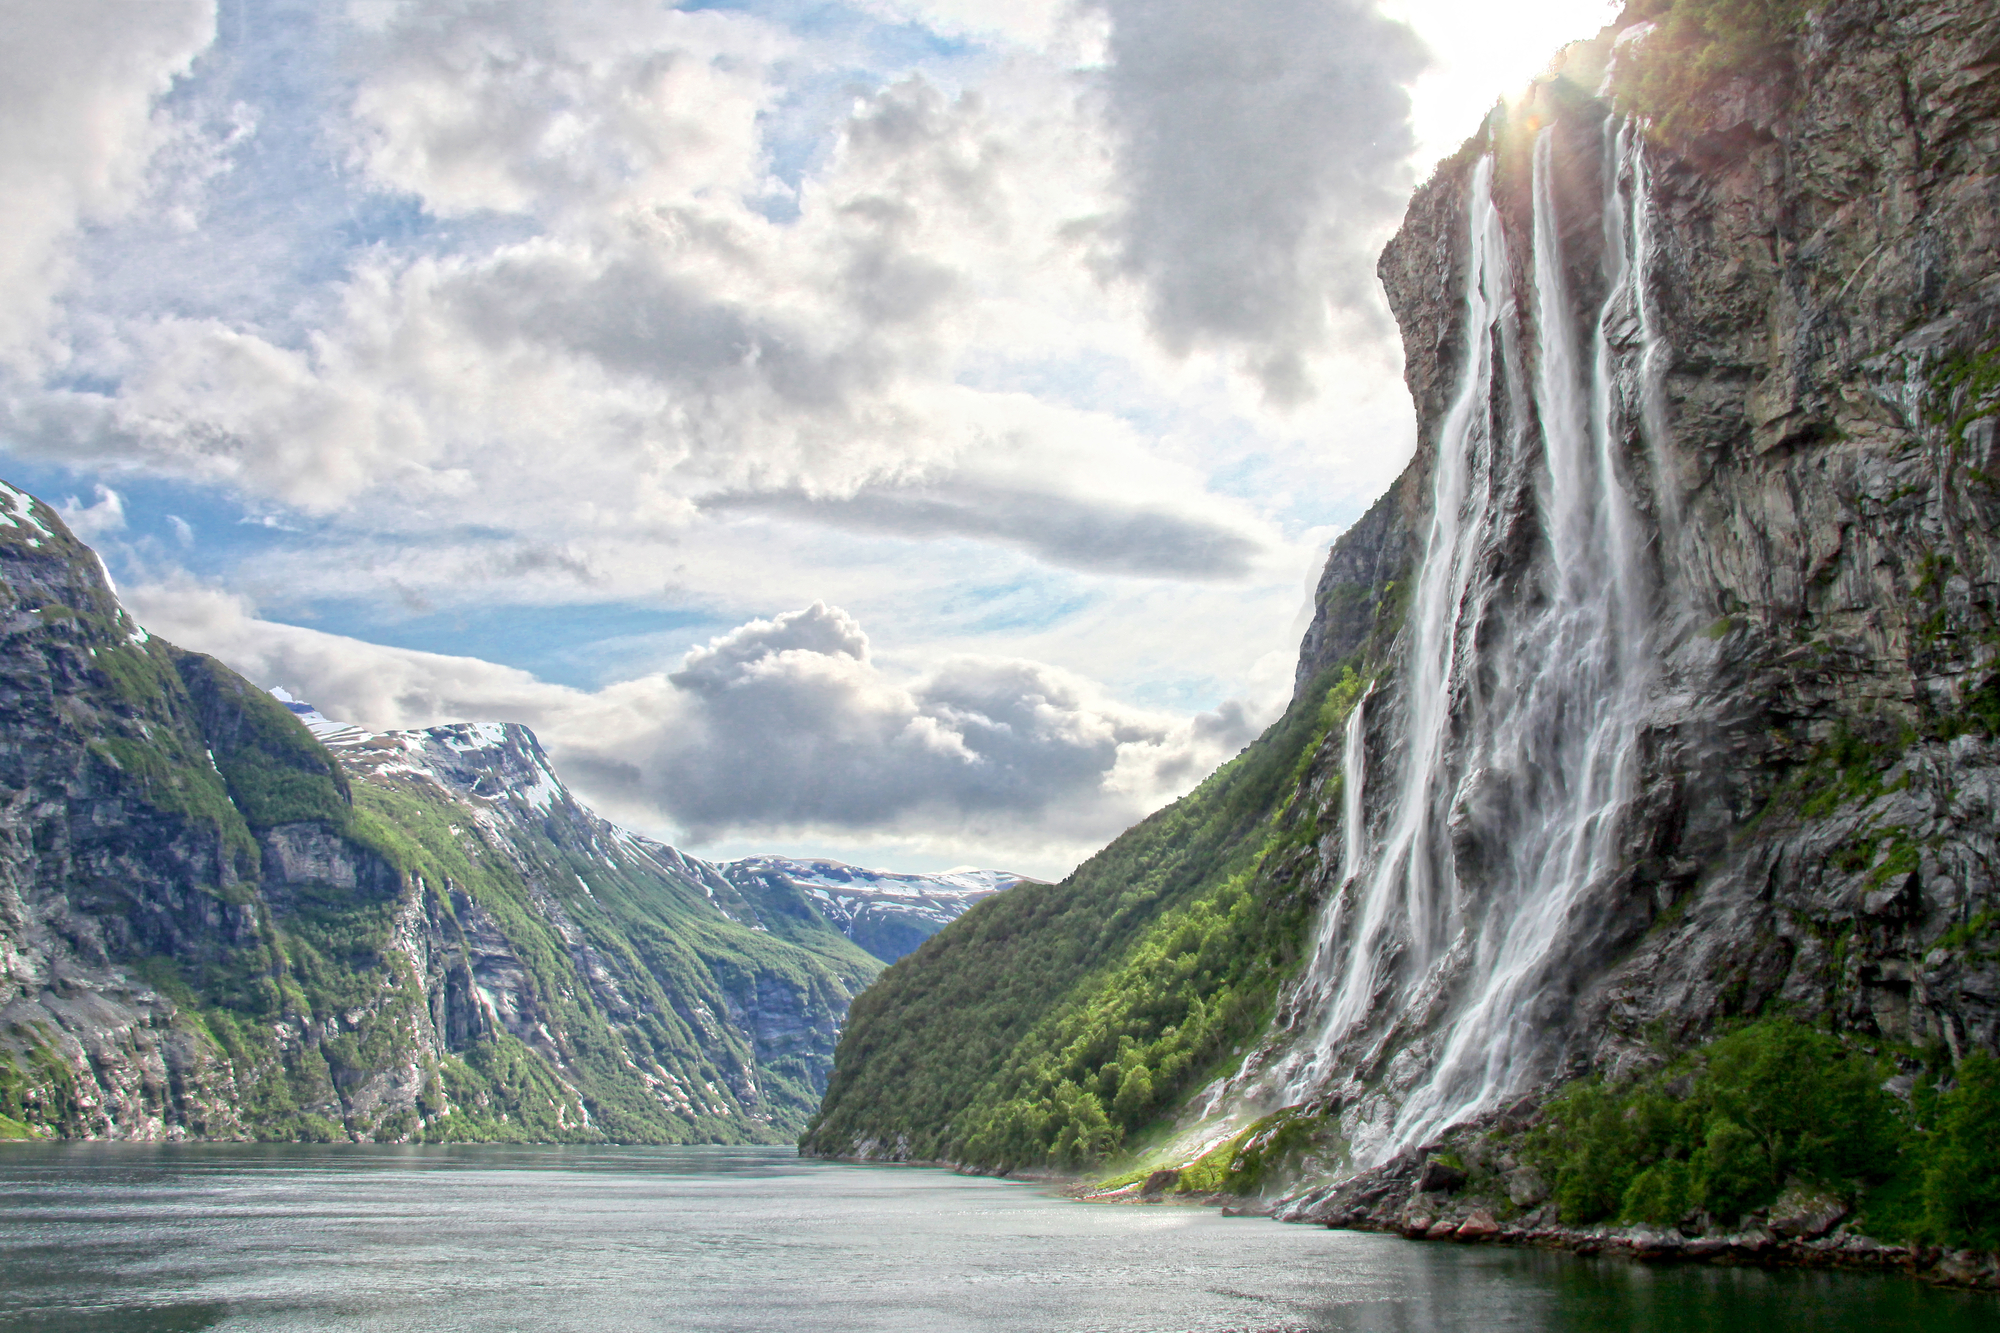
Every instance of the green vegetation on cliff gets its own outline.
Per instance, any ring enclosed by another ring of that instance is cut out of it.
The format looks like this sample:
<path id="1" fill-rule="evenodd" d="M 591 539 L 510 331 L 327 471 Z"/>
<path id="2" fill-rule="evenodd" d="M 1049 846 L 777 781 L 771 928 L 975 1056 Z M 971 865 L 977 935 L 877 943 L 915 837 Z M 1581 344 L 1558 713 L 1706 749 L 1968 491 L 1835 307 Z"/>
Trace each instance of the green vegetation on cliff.
<path id="1" fill-rule="evenodd" d="M 178 674 L 196 710 L 213 769 L 225 779 L 230 799 L 253 830 L 289 823 L 317 820 L 339 830 L 348 825 L 352 803 L 350 788 L 336 761 L 282 704 L 214 659 L 200 654 L 176 651 L 173 655 Z"/>
<path id="2" fill-rule="evenodd" d="M 1614 1087 L 1594 1078 L 1571 1085 L 1547 1103 L 1542 1123 L 1527 1137 L 1526 1152 L 1548 1175 L 1563 1222 L 1576 1225 L 1605 1221 L 1669 1225 L 1702 1211 L 1727 1226 L 1774 1203 L 1789 1187 L 1802 1186 L 1830 1194 L 1860 1210 L 1862 1227 L 1874 1237 L 1986 1248 L 2000 1247 L 2000 1063 L 1981 1053 L 1906 1080 L 1903 1097 L 1890 1092 L 1895 1065 L 1881 1053 L 1775 1015 L 1738 1028 L 1642 1077 Z"/>
<path id="3" fill-rule="evenodd" d="M 1789 88 L 1792 38 L 1813 5 L 1807 0 L 1642 0 L 1627 15 L 1652 20 L 1657 26 L 1620 59 L 1614 68 L 1614 89 L 1619 103 L 1652 123 L 1656 133 L 1668 137 L 1685 137 L 1700 131 L 1702 100 L 1733 79 L 1753 79 Z"/>
<path id="4" fill-rule="evenodd" d="M 948 1159 L 988 1168 L 1095 1163 L 1213 1073 L 1267 1023 L 1278 986 L 1295 971 L 1313 903 L 1299 885 L 1306 847 L 1319 837 L 1318 810 L 1337 797 L 1337 773 L 1314 789 L 1305 780 L 1320 744 L 1358 699 L 1362 684 L 1350 666 L 1303 689 L 1282 720 L 1192 793 L 1134 827 L 1058 884 L 1025 884 L 981 903 L 889 970 L 853 1005 L 828 1094 L 802 1145 L 806 1151 L 838 1156 L 881 1148 L 918 1159 Z"/>

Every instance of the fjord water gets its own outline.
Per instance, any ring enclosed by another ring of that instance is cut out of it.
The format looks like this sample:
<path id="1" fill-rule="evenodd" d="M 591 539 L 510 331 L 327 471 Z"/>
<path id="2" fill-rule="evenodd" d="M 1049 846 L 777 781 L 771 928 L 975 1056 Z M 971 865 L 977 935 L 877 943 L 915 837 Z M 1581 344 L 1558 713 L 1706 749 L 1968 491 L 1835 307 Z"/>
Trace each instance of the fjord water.
<path id="1" fill-rule="evenodd" d="M 1992 1327 L 1993 1302 L 1886 1278 L 1695 1267 L 1664 1268 L 1486 1247 L 1467 1247 L 1221 1216 L 1210 1208 L 1075 1203 L 1033 1185 L 915 1168 L 847 1166 L 799 1160 L 783 1149 L 436 1147 L 5 1145 L 0 1154 L 0 1330 L 180 1333 L 184 1330 L 589 1330 L 754 1330 L 1057 1333 L 1404 1330 L 1954 1330 Z"/>

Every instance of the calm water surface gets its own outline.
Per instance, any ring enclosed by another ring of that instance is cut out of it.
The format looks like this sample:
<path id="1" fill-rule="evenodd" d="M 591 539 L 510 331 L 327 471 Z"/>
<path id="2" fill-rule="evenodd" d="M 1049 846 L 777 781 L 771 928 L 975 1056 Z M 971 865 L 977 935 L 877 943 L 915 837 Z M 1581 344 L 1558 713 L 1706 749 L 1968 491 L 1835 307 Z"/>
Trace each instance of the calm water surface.
<path id="1" fill-rule="evenodd" d="M 0 1145 L 0 1329 L 150 1333 L 186 1330 L 586 1330 L 1004 1331 L 1008 1333 L 1221 1333 L 1225 1330 L 1774 1330 L 1982 1330 L 2000 1327 L 1995 1300 L 1931 1290 L 1899 1279 L 1640 1264 L 1431 1243 L 1224 1217 L 1202 1208 L 1076 1204 L 1032 1186 L 917 1168 L 829 1166 L 768 1149 L 574 1149 L 73 1145 Z"/>

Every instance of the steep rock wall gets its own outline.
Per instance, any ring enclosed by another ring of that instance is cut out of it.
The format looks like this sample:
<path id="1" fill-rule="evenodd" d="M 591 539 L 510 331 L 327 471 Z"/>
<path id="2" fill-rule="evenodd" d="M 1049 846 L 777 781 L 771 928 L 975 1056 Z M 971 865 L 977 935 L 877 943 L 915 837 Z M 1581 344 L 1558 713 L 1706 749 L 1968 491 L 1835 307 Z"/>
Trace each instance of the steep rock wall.
<path id="1" fill-rule="evenodd" d="M 1682 121 L 1701 130 L 1645 145 L 1648 316 L 1655 324 L 1663 431 L 1645 430 L 1636 313 L 1612 330 L 1617 474 L 1644 532 L 1651 671 L 1614 872 L 1579 895 L 1522 1026 L 1542 1052 L 1515 1077 L 1515 1094 L 1553 1076 L 1657 1061 L 1660 1041 L 1686 1042 L 1776 1002 L 1865 1034 L 1961 1054 L 1996 1049 L 1993 844 L 1996 492 L 1989 458 L 2000 377 L 2000 180 L 1992 167 L 2000 119 L 2000 18 L 1991 4 L 1851 2 L 1816 9 L 1778 74 L 1713 87 Z M 1463 931 L 1519 818 L 1466 741 L 1508 687 L 1505 646 L 1547 605 L 1551 541 L 1536 218 L 1549 223 L 1573 324 L 1585 331 L 1607 303 L 1608 108 L 1593 95 L 1613 34 L 1569 53 L 1589 89 L 1558 76 L 1485 129 L 1418 194 L 1380 269 L 1404 336 L 1421 435 L 1417 458 L 1387 498 L 1412 532 L 1430 522 L 1439 451 L 1468 362 L 1468 219 L 1483 158 L 1508 264 L 1509 333 L 1495 341 L 1496 434 L 1482 505 L 1490 528 L 1467 596 L 1451 696 L 1459 748 L 1440 769 L 1451 802 L 1448 865 Z M 1308 995 L 1293 994 L 1269 1049 L 1237 1081 L 1253 1108 L 1307 1094 L 1328 1099 L 1366 1155 L 1403 1148 L 1392 1113 L 1431 1077 L 1470 984 L 1463 970 L 1411 974 L 1407 931 L 1377 946 L 1385 984 L 1366 1023 L 1332 1034 Z M 1365 738 L 1369 776 L 1393 774 L 1408 741 L 1409 625 L 1379 677 Z M 1330 839 L 1311 875 L 1328 902 L 1339 895 L 1346 850 Z M 1315 636 L 1353 613 L 1324 594 L 1301 663 L 1324 660 Z M 1316 1045 L 1317 1067 L 1271 1086 L 1270 1066 Z M 1542 139 L 1550 162 L 1544 215 L 1536 212 L 1533 156 Z M 1372 790 L 1361 836 L 1380 839 L 1384 782 Z M 1346 758 L 1332 735 L 1315 763 L 1329 772 Z"/>
<path id="2" fill-rule="evenodd" d="M 1630 14 L 1488 125 L 1418 193 L 1380 271 L 1402 329 L 1420 442 L 1409 470 L 1329 556 L 1291 715 L 1237 766 L 1283 754 L 1288 779 L 1233 844 L 1263 849 L 1146 908 L 1181 845 L 1237 788 L 1239 766 L 1127 835 L 1045 897 L 1061 914 L 1029 920 L 1030 897 L 974 910 L 905 962 L 857 1009 L 809 1150 L 938 1157 L 984 1167 L 1101 1161 L 1122 1143 L 1152 1142 L 1130 1188 L 1156 1167 L 1178 1171 L 1180 1189 L 1309 1190 L 1381 1161 L 1398 1209 L 1426 1174 L 1407 1156 L 1459 1115 L 1521 1131 L 1540 1096 L 1572 1076 L 1653 1069 L 1735 1017 L 1783 1012 L 1937 1071 L 1995 1045 L 1993 801 L 2000 694 L 1996 689 L 1994 423 L 2000 416 L 1995 153 L 2000 126 L 2000 7 L 1987 0 L 1832 0 L 1745 68 L 1692 91 L 1670 130 L 1643 134 L 1598 97 L 1606 67 L 1645 38 Z M 1279 977 L 1260 1039 L 1211 1034 L 1191 1065 L 1184 1033 L 1211 1018 L 1186 995 L 1218 955 L 1187 903 L 1244 874 L 1256 909 L 1298 933 L 1256 960 Z M 1032 961 L 1034 987 L 964 997 L 978 1023 L 941 1019 L 940 999 L 1002 939 L 1009 956 Z M 1091 949 L 1039 948 L 1036 930 L 1094 941 Z M 1392 847 L 1423 876 L 1375 872 Z M 1149 925 L 1093 935 L 1084 922 L 1127 922 L 1150 911 Z M 1547 874 L 1552 846 L 1588 872 Z M 1466 1080 L 1440 1100 L 1441 1071 Z"/>

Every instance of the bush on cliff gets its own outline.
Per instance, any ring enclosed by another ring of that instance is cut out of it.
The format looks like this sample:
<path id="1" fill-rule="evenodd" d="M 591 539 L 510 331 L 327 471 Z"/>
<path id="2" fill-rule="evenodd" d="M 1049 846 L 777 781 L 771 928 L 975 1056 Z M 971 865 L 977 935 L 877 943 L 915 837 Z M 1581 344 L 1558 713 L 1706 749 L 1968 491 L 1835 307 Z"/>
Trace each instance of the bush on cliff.
<path id="1" fill-rule="evenodd" d="M 1955 1086 L 1936 1100 L 1935 1127 L 1925 1145 L 1922 1189 L 1924 1237 L 1948 1243 L 1959 1243 L 1985 1250 L 2000 1250 L 2000 1062 L 1984 1054 L 1969 1057 L 1955 1070 Z"/>
<path id="2" fill-rule="evenodd" d="M 1577 1224 L 1607 1219 L 1665 1224 L 1699 1208 L 1728 1223 L 1773 1201 L 1794 1177 L 1854 1195 L 1893 1174 L 1897 1144 L 1893 1099 L 1880 1088 L 1889 1071 L 1877 1059 L 1852 1050 L 1834 1037 L 1779 1017 L 1742 1027 L 1649 1077 L 1619 1088 L 1587 1081 L 1552 1100 L 1531 1148 L 1553 1172 L 1555 1197 L 1565 1222 Z"/>
<path id="3" fill-rule="evenodd" d="M 1635 8 L 1658 26 L 1621 56 L 1614 68 L 1614 90 L 1619 104 L 1651 122 L 1657 134 L 1682 139 L 1703 129 L 1698 109 L 1707 96 L 1734 78 L 1791 82 L 1787 45 L 1812 6 L 1807 0 L 1658 0 Z"/>
<path id="4" fill-rule="evenodd" d="M 1882 1238 L 2000 1249 L 2000 1062 L 1975 1054 L 1952 1071 L 1953 1087 L 1937 1095 L 1922 1081 L 1906 1106 L 1883 1087 L 1893 1070 L 1887 1060 L 1784 1017 L 1769 1017 L 1739 1028 L 1651 1074 L 1616 1087 L 1595 1079 L 1576 1083 L 1551 1100 L 1526 1145 L 1529 1156 L 1550 1178 L 1562 1221 L 1575 1226 L 1606 1220 L 1668 1226 L 1700 1211 L 1729 1226 L 1771 1204 L 1794 1180 L 1832 1192 L 1861 1210 L 1864 1229 Z"/>

